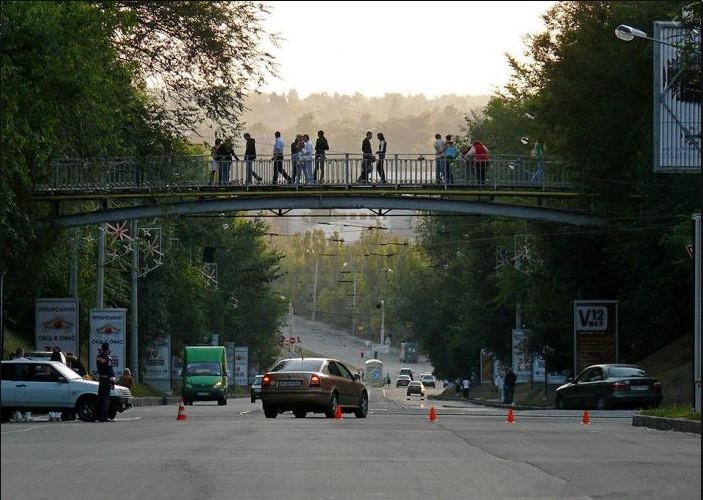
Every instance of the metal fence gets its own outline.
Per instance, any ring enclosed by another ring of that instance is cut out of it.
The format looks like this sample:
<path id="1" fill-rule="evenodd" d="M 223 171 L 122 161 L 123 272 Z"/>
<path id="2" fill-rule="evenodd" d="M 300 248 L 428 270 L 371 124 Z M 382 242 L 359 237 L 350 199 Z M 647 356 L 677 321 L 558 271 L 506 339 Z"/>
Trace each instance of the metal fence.
<path id="1" fill-rule="evenodd" d="M 382 170 L 387 184 L 393 187 L 477 187 L 491 189 L 523 187 L 537 189 L 567 188 L 571 186 L 568 168 L 564 163 L 547 157 L 540 161 L 529 156 L 491 155 L 491 160 L 485 164 L 459 158 L 451 161 L 434 159 L 434 155 L 413 155 L 403 154 L 387 155 L 385 159 L 367 159 L 355 154 L 337 154 L 307 161 L 285 157 L 281 163 L 285 176 L 280 172 L 274 185 L 274 158 L 217 162 L 208 156 L 185 156 L 134 158 L 60 159 L 52 160 L 49 179 L 36 185 L 35 190 L 71 192 L 87 190 L 113 191 L 139 189 L 171 189 L 201 187 L 246 188 L 257 186 L 277 186 L 281 188 L 300 189 L 309 186 L 351 187 L 361 185 L 382 185 Z"/>

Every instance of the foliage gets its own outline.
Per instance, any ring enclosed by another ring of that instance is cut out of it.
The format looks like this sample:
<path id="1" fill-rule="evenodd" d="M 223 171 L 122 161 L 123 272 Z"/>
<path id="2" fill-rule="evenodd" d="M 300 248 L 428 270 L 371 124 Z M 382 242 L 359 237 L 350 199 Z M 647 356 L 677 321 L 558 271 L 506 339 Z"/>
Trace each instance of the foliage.
<path id="1" fill-rule="evenodd" d="M 641 411 L 641 414 L 651 416 L 669 418 L 679 418 L 700 421 L 702 417 L 700 413 L 693 412 L 690 406 L 674 405 L 666 407 L 661 407 L 654 409 L 645 409 Z"/>

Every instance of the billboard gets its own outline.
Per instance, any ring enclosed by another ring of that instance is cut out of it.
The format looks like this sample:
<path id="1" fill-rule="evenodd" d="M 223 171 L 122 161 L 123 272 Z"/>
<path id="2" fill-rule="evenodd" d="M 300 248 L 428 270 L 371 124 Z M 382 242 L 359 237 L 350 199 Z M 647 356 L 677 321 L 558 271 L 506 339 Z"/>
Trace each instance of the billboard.
<path id="1" fill-rule="evenodd" d="M 481 349 L 480 354 L 480 379 L 481 383 L 493 383 L 495 378 L 494 373 L 494 359 L 495 357 L 493 353 L 486 349 Z"/>
<path id="2" fill-rule="evenodd" d="M 653 66 L 654 102 L 653 128 L 654 132 L 654 172 L 701 172 L 701 77 L 700 54 L 700 32 L 684 28 L 680 23 L 671 21 L 656 21 L 654 25 L 654 39 L 661 43 L 653 43 L 654 62 Z"/>
<path id="3" fill-rule="evenodd" d="M 225 342 L 226 352 L 226 358 L 228 370 L 228 374 L 227 375 L 228 379 L 228 383 L 233 384 L 235 383 L 234 377 L 235 359 L 235 342 Z"/>
<path id="4" fill-rule="evenodd" d="M 523 344 L 526 340 L 527 330 L 517 329 L 512 329 L 512 367 L 513 371 L 517 377 L 517 383 L 524 383 L 530 380 L 532 369 L 531 356 L 524 351 Z"/>
<path id="5" fill-rule="evenodd" d="M 234 379 L 236 385 L 248 385 L 248 347 L 236 346 L 234 350 Z"/>
<path id="6" fill-rule="evenodd" d="M 171 358 L 171 335 L 155 338 L 145 349 L 145 358 L 143 378 L 151 380 L 170 380 L 171 374 L 169 361 Z"/>
<path id="7" fill-rule="evenodd" d="M 126 338 L 126 323 L 127 309 L 91 309 L 89 321 L 90 326 L 89 349 L 89 367 L 86 368 L 97 377 L 96 362 L 98 350 L 103 342 L 108 342 L 110 346 L 112 365 L 116 375 L 119 375 L 126 366 L 125 359 L 126 354 L 125 350 Z"/>
<path id="8" fill-rule="evenodd" d="M 602 301 L 595 300 L 591 301 L 573 301 L 574 323 L 574 377 L 586 367 L 590 365 L 602 363 L 615 363 L 619 361 L 618 330 L 618 301 Z"/>
<path id="9" fill-rule="evenodd" d="M 63 352 L 68 352 L 79 355 L 79 299 L 73 298 L 42 298 L 35 301 L 35 350 L 40 351 L 49 351 L 56 346 L 60 347 Z"/>

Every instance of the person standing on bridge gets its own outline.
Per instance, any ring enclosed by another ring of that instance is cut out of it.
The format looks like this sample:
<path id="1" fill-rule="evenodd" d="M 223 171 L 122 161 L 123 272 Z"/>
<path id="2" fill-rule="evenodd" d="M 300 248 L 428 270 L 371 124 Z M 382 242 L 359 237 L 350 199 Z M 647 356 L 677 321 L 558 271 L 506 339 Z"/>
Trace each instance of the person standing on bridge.
<path id="1" fill-rule="evenodd" d="M 317 138 L 315 146 L 315 161 L 314 178 L 315 182 L 323 182 L 324 178 L 324 171 L 326 152 L 329 148 L 328 142 L 324 135 L 324 131 L 320 130 L 317 133 Z M 318 175 L 318 170 L 319 172 L 319 178 Z"/>
<path id="2" fill-rule="evenodd" d="M 383 165 L 386 153 L 387 144 L 383 133 L 380 132 L 376 134 L 379 141 L 378 152 L 376 153 L 378 158 L 376 166 L 377 173 L 381 179 L 381 183 L 386 184 L 386 177 Z"/>
<path id="3" fill-rule="evenodd" d="M 263 180 L 257 173 L 253 171 L 253 163 L 256 158 L 256 152 L 255 139 L 251 137 L 249 133 L 245 133 L 243 136 L 246 141 L 245 151 L 245 155 L 244 157 L 246 165 L 246 184 L 248 185 L 252 184 L 252 175 L 259 183 Z"/>
<path id="4" fill-rule="evenodd" d="M 436 181 L 438 184 L 444 182 L 445 160 L 444 154 L 445 146 L 445 142 L 442 138 L 441 134 L 437 133 L 435 136 L 435 141 L 434 146 L 435 152 L 435 159 Z"/>
<path id="5" fill-rule="evenodd" d="M 275 137 L 273 148 L 273 170 L 274 170 L 272 182 L 273 185 L 277 185 L 278 181 L 278 174 L 280 173 L 289 184 L 292 183 L 292 178 L 287 174 L 283 168 L 283 163 L 284 143 L 281 137 L 281 133 L 277 130 L 274 135 Z"/>
<path id="6" fill-rule="evenodd" d="M 362 150 L 363 158 L 361 166 L 361 173 L 357 181 L 358 182 L 368 183 L 368 176 L 372 169 L 373 158 L 374 159 L 371 145 L 370 140 L 372 137 L 372 131 L 367 131 L 366 135 L 362 143 Z"/>
<path id="7" fill-rule="evenodd" d="M 294 140 L 291 144 L 291 156 L 292 174 L 292 178 L 294 182 L 299 182 L 302 170 L 302 166 L 300 163 L 302 158 L 303 140 L 301 134 L 297 134 Z"/>
<path id="8" fill-rule="evenodd" d="M 529 182 L 532 185 L 542 185 L 544 180 L 544 146 L 539 138 L 534 144 L 533 148 L 531 151 L 531 156 L 536 160 L 537 168 L 535 172 L 532 175 Z"/>
<path id="9" fill-rule="evenodd" d="M 490 160 L 489 151 L 481 141 L 476 140 L 464 158 L 465 160 L 473 162 L 476 177 L 478 185 L 485 185 L 486 170 Z"/>
<path id="10" fill-rule="evenodd" d="M 221 140 L 217 146 L 216 156 L 219 166 L 219 183 L 222 185 L 228 185 L 229 181 L 231 164 L 233 159 L 239 160 L 233 150 L 231 140 L 230 138 L 224 141 Z"/>
<path id="11" fill-rule="evenodd" d="M 313 147 L 312 143 L 308 134 L 304 134 L 303 137 L 303 167 L 305 182 L 306 184 L 310 184 L 314 183 L 313 170 L 312 172 L 313 158 Z"/>

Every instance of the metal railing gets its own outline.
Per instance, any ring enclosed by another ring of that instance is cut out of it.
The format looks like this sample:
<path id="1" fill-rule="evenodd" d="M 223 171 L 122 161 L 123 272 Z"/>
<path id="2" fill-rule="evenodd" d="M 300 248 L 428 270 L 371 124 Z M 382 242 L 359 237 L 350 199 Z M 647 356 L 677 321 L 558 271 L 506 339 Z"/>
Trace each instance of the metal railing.
<path id="1" fill-rule="evenodd" d="M 568 168 L 565 164 L 550 157 L 540 161 L 528 156 L 504 155 L 491 155 L 491 160 L 485 164 L 459 158 L 450 161 L 435 159 L 434 155 L 388 154 L 384 160 L 369 161 L 357 154 L 330 154 L 323 159 L 308 159 L 309 164 L 286 155 L 282 161 L 282 167 L 290 182 L 280 172 L 274 185 L 274 158 L 258 158 L 250 162 L 252 171 L 248 177 L 247 161 L 215 162 L 208 156 L 183 156 L 135 158 L 56 159 L 52 161 L 49 179 L 35 185 L 35 190 L 70 192 L 89 190 L 114 191 L 140 189 L 165 189 L 218 187 L 223 188 L 248 188 L 256 186 L 276 186 L 281 188 L 298 189 L 313 186 L 348 187 L 383 184 L 378 166 L 381 161 L 386 183 L 391 187 L 473 187 L 491 189 L 523 187 L 537 189 L 562 189 L 571 187 Z M 315 170 L 317 160 L 322 160 L 322 169 Z"/>

